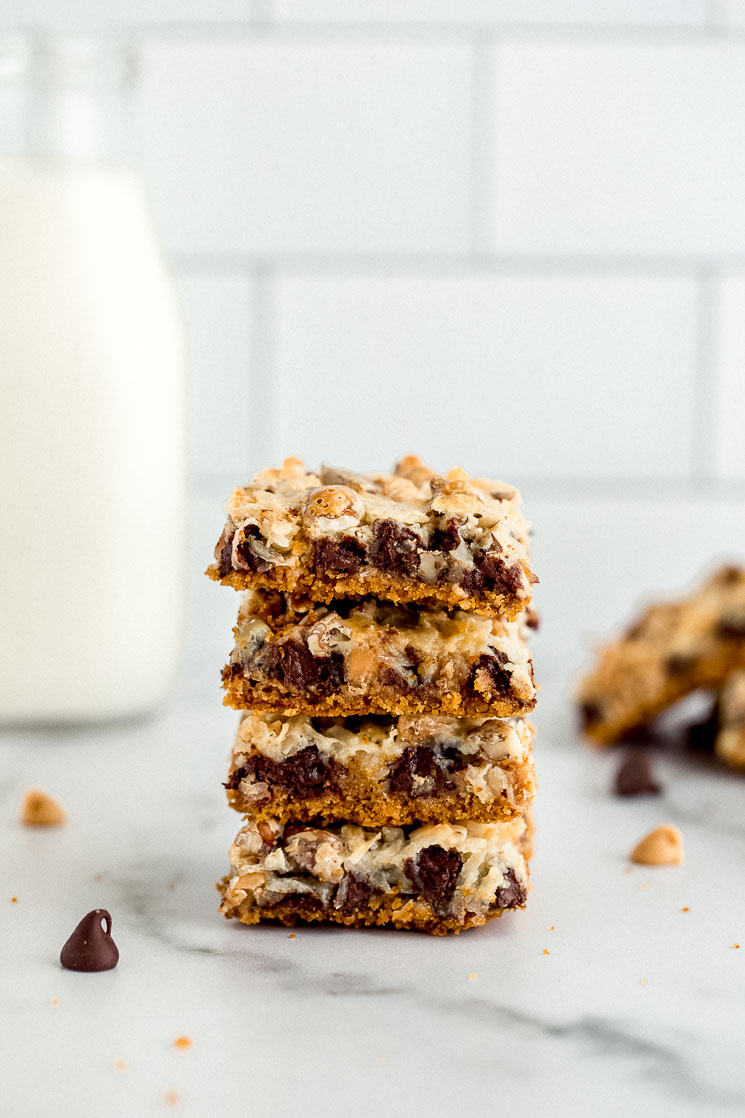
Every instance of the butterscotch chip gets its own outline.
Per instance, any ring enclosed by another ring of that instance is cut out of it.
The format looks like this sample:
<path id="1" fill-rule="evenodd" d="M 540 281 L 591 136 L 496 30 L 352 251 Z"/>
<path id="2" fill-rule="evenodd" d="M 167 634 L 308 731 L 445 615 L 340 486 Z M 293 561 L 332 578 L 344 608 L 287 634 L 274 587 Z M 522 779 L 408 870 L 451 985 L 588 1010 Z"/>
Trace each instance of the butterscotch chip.
<path id="1" fill-rule="evenodd" d="M 29 789 L 25 794 L 21 804 L 21 820 L 25 825 L 34 826 L 58 826 L 64 824 L 67 819 L 66 811 L 60 802 L 48 792 L 42 789 Z"/>
<path id="2" fill-rule="evenodd" d="M 683 837 L 679 829 L 675 825 L 667 824 L 656 828 L 647 835 L 636 845 L 631 854 L 631 860 L 639 864 L 652 865 L 677 865 L 683 863 Z"/>

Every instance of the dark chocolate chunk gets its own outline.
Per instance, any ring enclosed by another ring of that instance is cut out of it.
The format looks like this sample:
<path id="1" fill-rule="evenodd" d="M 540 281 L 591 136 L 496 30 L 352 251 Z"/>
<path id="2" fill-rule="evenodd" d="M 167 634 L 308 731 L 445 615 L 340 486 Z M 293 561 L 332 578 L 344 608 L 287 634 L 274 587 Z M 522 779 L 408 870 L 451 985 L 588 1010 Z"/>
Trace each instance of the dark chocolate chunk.
<path id="1" fill-rule="evenodd" d="M 238 570 L 246 570 L 258 573 L 263 573 L 270 569 L 272 565 L 254 550 L 254 541 L 261 538 L 259 530 L 255 525 L 248 525 L 241 530 L 238 542 L 235 546 L 233 564 Z"/>
<path id="2" fill-rule="evenodd" d="M 493 690 L 496 697 L 509 697 L 511 693 L 511 674 L 503 667 L 507 662 L 507 657 L 505 653 L 495 649 L 491 655 L 481 654 L 473 673 L 473 678 L 479 669 L 484 669 L 488 675 L 493 685 Z"/>
<path id="3" fill-rule="evenodd" d="M 321 754 L 315 745 L 310 745 L 278 762 L 261 754 L 251 755 L 243 765 L 232 772 L 224 787 L 237 790 L 241 781 L 247 777 L 272 785 L 277 785 L 290 791 L 297 795 L 307 795 L 318 790 L 321 785 L 333 786 L 335 782 L 331 773 L 329 763 Z"/>
<path id="4" fill-rule="evenodd" d="M 503 883 L 496 892 L 492 908 L 504 909 L 520 907 L 525 904 L 527 897 L 527 889 L 519 883 L 512 868 L 506 870 Z"/>
<path id="5" fill-rule="evenodd" d="M 339 886 L 336 894 L 335 905 L 344 917 L 351 917 L 378 891 L 369 880 L 351 871 L 346 873 Z"/>
<path id="6" fill-rule="evenodd" d="M 225 528 L 215 549 L 215 558 L 218 564 L 218 572 L 221 578 L 225 577 L 233 570 L 232 561 L 232 549 L 234 530 L 232 523 L 228 523 Z"/>
<path id="7" fill-rule="evenodd" d="M 344 682 L 344 662 L 342 654 L 334 653 L 327 657 L 314 657 L 306 645 L 293 636 L 281 642 L 267 647 L 266 673 L 291 689 L 326 694 L 341 687 Z"/>
<path id="8" fill-rule="evenodd" d="M 262 906 L 270 909 L 282 906 L 296 912 L 309 912 L 318 911 L 324 908 L 323 900 L 314 893 L 296 893 L 292 894 L 287 894 L 271 899 Z"/>
<path id="9" fill-rule="evenodd" d="M 745 617 L 740 618 L 734 616 L 730 617 L 723 617 L 719 622 L 717 626 L 717 635 L 737 640 L 741 640 L 745 638 Z"/>
<path id="10" fill-rule="evenodd" d="M 414 576 L 418 571 L 421 540 L 413 531 L 390 519 L 375 520 L 371 525 L 373 538 L 369 556 L 370 562 L 379 569 L 403 575 Z"/>
<path id="11" fill-rule="evenodd" d="M 655 778 L 650 755 L 645 751 L 637 749 L 628 753 L 623 760 L 615 776 L 613 791 L 617 796 L 631 797 L 646 794 L 660 794 L 661 788 Z"/>
<path id="12" fill-rule="evenodd" d="M 703 752 L 713 752 L 715 741 L 720 729 L 719 703 L 714 702 L 711 712 L 706 719 L 690 726 L 687 731 L 688 745 L 691 749 Z"/>
<path id="13" fill-rule="evenodd" d="M 396 763 L 390 768 L 389 783 L 391 791 L 411 796 L 440 794 L 454 788 L 453 773 L 463 768 L 466 763 L 466 758 L 456 745 L 439 742 L 432 746 L 407 746 Z"/>
<path id="14" fill-rule="evenodd" d="M 451 519 L 434 530 L 431 536 L 428 550 L 449 551 L 455 550 L 459 546 L 461 539 L 456 521 Z"/>
<path id="15" fill-rule="evenodd" d="M 672 653 L 665 659 L 665 667 L 668 672 L 673 675 L 679 675 L 684 674 L 692 669 L 697 663 L 699 658 L 696 653 Z"/>
<path id="16" fill-rule="evenodd" d="M 583 729 L 588 729 L 595 725 L 603 719 L 603 709 L 601 705 L 598 701 L 588 700 L 579 704 L 579 711 L 581 722 Z"/>
<path id="17" fill-rule="evenodd" d="M 113 969 L 117 965 L 119 958 L 119 951 L 111 936 L 112 923 L 110 913 L 103 909 L 96 909 L 89 912 L 79 923 L 63 947 L 60 954 L 60 963 L 65 969 L 87 972 L 95 972 Z"/>
<path id="18" fill-rule="evenodd" d="M 403 869 L 421 895 L 437 915 L 445 915 L 453 896 L 463 861 L 462 856 L 458 851 L 446 849 L 439 845 L 432 845 L 421 850 L 415 859 L 405 859 Z"/>
<path id="19" fill-rule="evenodd" d="M 365 558 L 365 546 L 353 537 L 346 537 L 340 540 L 322 539 L 315 543 L 314 555 L 315 569 L 322 573 L 325 569 L 352 574 L 356 574 Z"/>
<path id="20" fill-rule="evenodd" d="M 518 563 L 508 567 L 498 555 L 481 550 L 474 554 L 474 567 L 457 573 L 452 571 L 448 577 L 458 582 L 471 596 L 486 592 L 494 592 L 509 597 L 514 596 L 523 585 L 522 570 Z"/>

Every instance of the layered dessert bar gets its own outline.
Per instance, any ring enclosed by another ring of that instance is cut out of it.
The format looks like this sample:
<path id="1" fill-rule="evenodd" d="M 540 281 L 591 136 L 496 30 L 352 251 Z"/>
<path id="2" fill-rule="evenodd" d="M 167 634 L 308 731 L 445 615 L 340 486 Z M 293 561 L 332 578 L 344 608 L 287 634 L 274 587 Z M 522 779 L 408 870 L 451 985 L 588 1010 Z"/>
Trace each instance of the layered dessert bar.
<path id="1" fill-rule="evenodd" d="M 480 925 L 510 909 L 525 907 L 532 828 L 525 817 L 509 822 L 486 824 L 475 823 L 369 829 L 342 823 L 325 828 L 282 824 L 276 820 L 253 821 L 240 831 L 230 852 L 231 874 L 223 881 L 221 913 L 251 925 L 267 919 L 292 925 L 297 921 L 325 920 L 350 926 L 385 925 L 440 934 Z"/>
<path id="2" fill-rule="evenodd" d="M 533 617 L 529 610 L 520 622 L 419 605 L 402 606 L 376 599 L 334 601 L 326 605 L 311 604 L 280 592 L 250 591 L 244 594 L 235 631 L 236 643 L 223 675 L 227 704 L 240 709 L 276 710 L 286 715 L 308 713 L 319 716 L 440 713 L 462 716 L 485 714 L 506 716 L 523 715 L 534 707 L 536 695 L 532 664 L 523 634 Z"/>
<path id="3" fill-rule="evenodd" d="M 601 650 L 595 667 L 579 685 L 578 698 L 584 728 L 589 737 L 602 744 L 613 742 L 629 730 L 645 724 L 679 699 L 700 688 L 719 689 L 734 668 L 745 667 L 745 569 L 728 566 L 719 570 L 686 599 L 650 606 L 621 637 Z"/>
<path id="4" fill-rule="evenodd" d="M 232 807 L 256 820 L 276 818 L 278 822 L 298 821 L 326 823 L 351 819 L 364 827 L 440 822 L 492 822 L 522 815 L 530 808 L 536 788 L 532 753 L 533 727 L 525 721 L 511 723 L 493 718 L 459 719 L 436 715 L 346 719 L 342 721 L 298 715 L 289 718 L 250 712 L 243 716 L 236 737 L 226 789 Z"/>
<path id="5" fill-rule="evenodd" d="M 249 484 L 236 489 L 227 504 L 227 522 L 216 548 L 214 564 L 207 570 L 208 576 L 239 589 L 261 588 L 301 593 L 315 601 L 328 603 L 339 597 L 375 596 L 398 603 L 429 601 L 478 612 L 515 617 L 531 600 L 533 577 L 528 558 L 528 528 L 520 510 L 520 492 L 505 483 L 470 477 L 459 468 L 442 477 L 411 455 L 398 463 L 393 474 L 361 474 L 324 466 L 317 474 L 306 471 L 301 460 L 287 459 L 280 469 L 260 470 Z"/>

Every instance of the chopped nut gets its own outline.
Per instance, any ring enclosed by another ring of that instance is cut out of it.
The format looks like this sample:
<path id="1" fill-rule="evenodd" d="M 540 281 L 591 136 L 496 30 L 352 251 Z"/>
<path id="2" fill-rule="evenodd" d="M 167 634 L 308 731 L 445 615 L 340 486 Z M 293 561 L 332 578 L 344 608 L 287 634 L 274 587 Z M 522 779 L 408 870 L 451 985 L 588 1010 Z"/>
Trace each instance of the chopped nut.
<path id="1" fill-rule="evenodd" d="M 63 805 L 49 793 L 42 789 L 29 789 L 25 794 L 21 804 L 21 819 L 24 824 L 31 826 L 59 826 L 66 822 L 67 816 Z"/>
<path id="2" fill-rule="evenodd" d="M 683 836 L 678 828 L 670 824 L 665 824 L 656 828 L 642 839 L 635 847 L 631 854 L 631 860 L 639 864 L 656 865 L 675 865 L 683 863 Z"/>

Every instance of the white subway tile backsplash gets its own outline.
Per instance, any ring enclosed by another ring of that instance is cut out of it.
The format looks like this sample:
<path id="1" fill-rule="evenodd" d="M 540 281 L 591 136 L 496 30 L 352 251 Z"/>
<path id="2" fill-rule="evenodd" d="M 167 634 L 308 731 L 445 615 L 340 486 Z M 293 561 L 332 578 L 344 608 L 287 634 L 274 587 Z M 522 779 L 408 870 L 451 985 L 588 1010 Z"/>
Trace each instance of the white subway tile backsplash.
<path id="1" fill-rule="evenodd" d="M 147 166 L 161 231 L 169 248 L 185 252 L 450 252 L 467 248 L 471 105 L 470 50 L 466 44 L 247 40 L 237 42 L 152 44 L 146 51 L 143 100 Z"/>
<path id="2" fill-rule="evenodd" d="M 489 239 L 491 249 L 530 253 L 619 254 L 718 254 L 745 253 L 745 45 L 720 44 L 628 43 L 511 43 L 498 48 L 493 118 L 494 178 Z"/>
<path id="3" fill-rule="evenodd" d="M 181 276 L 177 283 L 185 320 L 189 383 L 190 465 L 192 473 L 243 476 L 248 472 L 251 461 L 250 429 L 253 283 L 242 276 Z"/>
<path id="4" fill-rule="evenodd" d="M 704 23 L 707 17 L 706 0 L 457 0 L 327 0 L 273 0 L 273 13 L 277 19 L 300 22 L 399 22 L 511 24 L 575 24 L 692 25 Z"/>
<path id="5" fill-rule="evenodd" d="M 745 0 L 719 0 L 717 7 L 721 22 L 728 24 L 733 27 L 741 28 L 745 26 Z"/>
<path id="6" fill-rule="evenodd" d="M 720 479 L 745 481 L 745 273 L 725 276 L 719 283 L 716 378 L 710 389 L 715 393 L 717 428 L 715 441 L 717 474 Z"/>
<path id="7" fill-rule="evenodd" d="M 526 477 L 672 478 L 690 474 L 695 353 L 696 285 L 686 279 L 578 276 L 368 275 L 349 273 L 324 276 L 281 274 L 276 285 L 275 328 L 277 457 L 295 452 L 316 463 L 321 457 L 362 467 L 386 465 L 403 451 L 415 451 L 441 467 L 458 460 L 471 469 L 519 480 Z"/>

